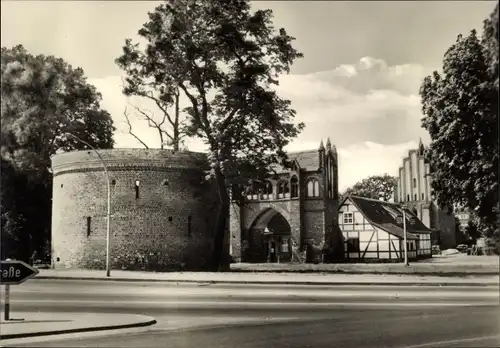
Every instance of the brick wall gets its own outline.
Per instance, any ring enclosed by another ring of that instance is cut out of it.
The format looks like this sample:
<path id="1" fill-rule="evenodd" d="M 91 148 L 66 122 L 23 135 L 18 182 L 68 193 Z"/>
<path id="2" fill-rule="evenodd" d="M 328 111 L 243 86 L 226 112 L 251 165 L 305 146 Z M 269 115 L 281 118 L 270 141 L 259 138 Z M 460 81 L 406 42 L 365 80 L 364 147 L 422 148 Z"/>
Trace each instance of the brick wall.
<path id="1" fill-rule="evenodd" d="M 310 198 L 303 197 L 303 210 L 304 218 L 303 216 L 304 230 L 304 241 L 310 240 L 315 244 L 319 244 L 324 240 L 325 234 L 325 215 L 324 192 L 324 183 L 322 173 L 308 173 L 304 178 L 304 183 L 313 178 L 319 180 L 319 191 L 322 195 L 320 197 Z"/>
<path id="2" fill-rule="evenodd" d="M 321 171 L 296 172 L 292 172 L 280 174 L 280 179 L 287 179 L 292 175 L 297 175 L 299 180 L 299 198 L 283 198 L 279 199 L 276 195 L 276 180 L 272 180 L 274 195 L 272 199 L 263 199 L 247 202 L 244 207 L 240 207 L 235 204 L 231 207 L 230 221 L 232 256 L 236 262 L 243 261 L 249 262 L 253 259 L 258 259 L 260 255 L 255 256 L 250 249 L 257 248 L 261 240 L 253 234 L 258 234 L 262 231 L 252 231 L 252 227 L 265 210 L 272 209 L 281 214 L 289 223 L 293 240 L 304 250 L 308 244 L 318 247 L 325 241 L 331 244 L 333 254 L 341 256 L 337 257 L 332 255 L 332 259 L 338 260 L 343 258 L 343 243 L 342 234 L 338 226 L 337 216 L 338 204 L 338 194 L 334 194 L 334 198 L 327 198 L 325 188 L 325 173 Z M 321 197 L 305 197 L 306 185 L 308 180 L 313 178 L 319 181 Z M 338 173 L 334 172 L 334 190 L 337 186 L 335 183 L 338 179 Z M 246 257 L 246 251 L 250 251 Z"/>
<path id="3" fill-rule="evenodd" d="M 208 266 L 212 248 L 212 237 L 216 208 L 212 188 L 203 182 L 204 155 L 187 152 L 176 153 L 168 150 L 129 149 L 100 150 L 108 169 L 111 181 L 111 213 L 110 260 L 112 269 L 188 270 L 203 270 Z M 57 268 L 74 268 L 101 269 L 105 268 L 107 198 L 106 178 L 101 161 L 93 151 L 80 151 L 56 155 L 52 159 L 54 177 L 53 194 L 52 237 L 53 266 Z M 135 183 L 139 180 L 139 197 L 136 198 Z"/>
<path id="4" fill-rule="evenodd" d="M 453 214 L 448 214 L 447 209 L 442 209 L 432 202 L 431 209 L 431 223 L 434 229 L 438 230 L 434 235 L 434 239 L 438 241 L 438 243 L 442 249 L 456 248 L 455 223 L 455 219 Z"/>

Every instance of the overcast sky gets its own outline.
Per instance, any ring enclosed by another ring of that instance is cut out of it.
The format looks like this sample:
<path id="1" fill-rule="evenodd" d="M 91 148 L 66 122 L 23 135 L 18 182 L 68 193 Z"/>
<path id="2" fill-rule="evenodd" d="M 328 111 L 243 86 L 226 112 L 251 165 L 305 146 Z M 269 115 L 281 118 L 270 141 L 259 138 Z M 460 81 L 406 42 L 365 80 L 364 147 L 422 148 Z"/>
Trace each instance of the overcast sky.
<path id="1" fill-rule="evenodd" d="M 474 28 L 481 30 L 483 21 L 494 8 L 494 1 L 384 1 L 378 2 L 260 1 L 253 4 L 255 8 L 269 8 L 274 11 L 276 27 L 284 27 L 296 38 L 295 47 L 306 56 L 294 64 L 291 75 L 283 77 L 279 89 L 282 96 L 291 99 L 299 120 L 306 122 L 306 128 L 299 138 L 290 146 L 291 150 L 312 149 L 317 148 L 321 139 L 331 138 L 339 153 L 339 187 L 340 191 L 370 175 L 387 173 L 395 175 L 405 153 L 416 146 L 420 137 L 428 141 L 427 133 L 420 127 L 421 110 L 418 89 L 423 77 L 440 68 L 443 54 L 460 33 L 466 34 Z M 1 22 L 1 45 L 8 47 L 20 44 L 34 54 L 49 54 L 62 57 L 72 65 L 82 67 L 89 79 L 103 94 L 102 106 L 112 114 L 118 130 L 115 136 L 116 147 L 141 147 L 128 133 L 123 111 L 128 102 L 121 94 L 121 72 L 113 60 L 120 55 L 125 38 L 135 38 L 138 31 L 158 2 L 143 1 L 2 1 Z M 136 132 L 152 146 L 158 146 L 158 139 L 144 121 L 134 121 Z M 189 149 L 202 150 L 202 143 L 190 142 Z"/>

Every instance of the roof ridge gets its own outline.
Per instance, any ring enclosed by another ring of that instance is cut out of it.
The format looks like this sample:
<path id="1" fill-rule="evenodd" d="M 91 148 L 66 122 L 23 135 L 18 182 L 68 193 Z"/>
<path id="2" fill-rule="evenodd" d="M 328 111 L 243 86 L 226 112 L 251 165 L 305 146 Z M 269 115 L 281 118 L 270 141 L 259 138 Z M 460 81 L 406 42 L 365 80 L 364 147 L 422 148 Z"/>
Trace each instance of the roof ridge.
<path id="1" fill-rule="evenodd" d="M 369 223 L 391 234 L 401 237 L 402 226 L 397 221 L 396 215 L 397 216 L 401 217 L 401 212 L 406 213 L 408 219 L 410 219 L 410 223 L 407 223 L 407 233 L 425 233 L 430 231 L 417 216 L 407 208 L 400 205 L 400 204 L 389 202 L 353 195 L 347 195 L 342 202 L 343 205 L 347 199 L 351 199 L 352 204 L 353 204 Z M 395 210 L 396 216 L 386 210 Z M 413 223 L 411 220 L 414 217 L 416 219 Z M 379 211 L 384 210 L 385 212 Z"/>
<path id="2" fill-rule="evenodd" d="M 400 206 L 400 204 L 399 203 L 383 201 L 384 200 L 379 200 L 371 198 L 354 195 L 348 195 L 349 198 L 349 196 L 352 197 L 362 199 L 364 200 L 377 202 L 381 204 L 386 204 Z"/>
<path id="3" fill-rule="evenodd" d="M 315 153 L 319 151 L 316 149 L 310 149 L 308 150 L 292 151 L 285 152 L 288 154 L 294 154 L 310 152 L 312 153 L 313 152 Z"/>

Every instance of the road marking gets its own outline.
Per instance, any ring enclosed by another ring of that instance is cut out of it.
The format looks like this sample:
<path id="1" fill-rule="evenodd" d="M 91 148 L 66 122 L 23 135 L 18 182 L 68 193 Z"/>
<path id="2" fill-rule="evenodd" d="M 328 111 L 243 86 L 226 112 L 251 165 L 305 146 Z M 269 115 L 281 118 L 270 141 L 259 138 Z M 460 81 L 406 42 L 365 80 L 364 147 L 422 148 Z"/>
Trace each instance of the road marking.
<path id="1" fill-rule="evenodd" d="M 314 301 L 306 302 L 270 302 L 248 301 L 243 302 L 235 301 L 184 301 L 179 300 L 171 301 L 113 301 L 79 300 L 41 300 L 12 300 L 13 303 L 25 304 L 29 303 L 38 304 L 46 303 L 56 306 L 59 304 L 82 304 L 101 307 L 108 307 L 140 305 L 164 305 L 187 308 L 206 307 L 212 306 L 219 308 L 222 304 L 226 307 L 247 307 L 251 306 L 270 307 L 289 307 L 312 306 L 316 307 L 337 306 L 374 306 L 378 307 L 393 306 L 410 306 L 420 307 L 453 306 L 469 306 L 492 305 L 498 306 L 498 302 L 485 301 L 471 302 L 434 302 L 430 303 L 426 302 L 400 302 L 396 300 L 392 302 L 327 302 L 319 303 Z"/>
<path id="2" fill-rule="evenodd" d="M 499 339 L 499 344 L 500 342 L 500 335 L 494 335 L 492 336 L 486 336 L 480 337 L 466 338 L 451 340 L 441 341 L 437 341 L 429 343 L 419 344 L 417 345 L 405 346 L 405 348 L 417 348 L 430 347 L 434 347 L 437 345 L 446 345 L 456 343 L 461 343 L 479 341 L 494 339 Z"/>
<path id="3" fill-rule="evenodd" d="M 412 299 L 419 298 L 428 298 L 432 297 L 439 298 L 445 297 L 474 298 L 491 297 L 498 298 L 498 290 L 474 291 L 469 292 L 457 291 L 426 291 L 394 290 L 390 291 L 356 290 L 343 291 L 333 290 L 302 291 L 286 290 L 269 290 L 265 291 L 253 289 L 250 291 L 239 291 L 223 290 L 215 289 L 192 289 L 188 290 L 174 289 L 165 290 L 159 289 L 144 289 L 136 290 L 131 294 L 123 295 L 123 290 L 119 291 L 106 291 L 100 290 L 90 295 L 95 296 L 103 295 L 110 296 L 115 295 L 128 297 L 147 296 L 163 296 L 167 297 L 172 296 L 188 297 L 189 296 L 206 297 L 219 296 L 217 297 L 229 296 L 233 297 L 242 296 L 246 296 L 272 298 L 280 299 L 284 296 L 311 296 L 320 298 L 331 297 L 408 297 Z M 59 291 L 17 291 L 12 295 L 31 294 L 35 294 L 42 297 L 45 294 L 53 296 L 62 295 L 68 295 L 68 291 Z M 69 292 L 73 296 L 84 295 L 89 296 L 88 292 L 72 291 Z"/>

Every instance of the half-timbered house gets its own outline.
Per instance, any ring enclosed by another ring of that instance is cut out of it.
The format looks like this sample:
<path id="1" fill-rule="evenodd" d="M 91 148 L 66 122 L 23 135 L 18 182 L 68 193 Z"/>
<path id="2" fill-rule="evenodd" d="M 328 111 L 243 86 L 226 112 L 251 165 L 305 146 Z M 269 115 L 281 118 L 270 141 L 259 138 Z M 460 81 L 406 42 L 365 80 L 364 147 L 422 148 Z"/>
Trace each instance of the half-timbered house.
<path id="1" fill-rule="evenodd" d="M 400 262 L 404 260 L 404 241 L 403 208 L 397 204 L 355 196 L 348 196 L 340 203 L 338 215 L 339 226 L 343 234 L 345 246 L 345 258 L 347 262 L 385 262 L 389 261 Z M 407 249 L 409 260 L 431 257 L 431 230 L 424 225 L 410 210 L 405 209 Z"/>

